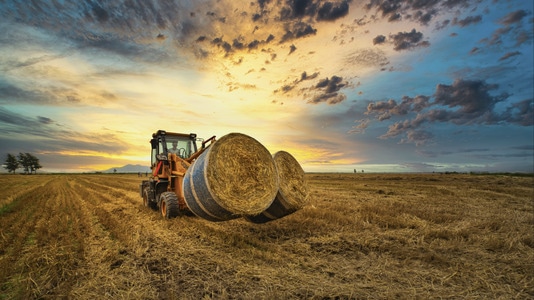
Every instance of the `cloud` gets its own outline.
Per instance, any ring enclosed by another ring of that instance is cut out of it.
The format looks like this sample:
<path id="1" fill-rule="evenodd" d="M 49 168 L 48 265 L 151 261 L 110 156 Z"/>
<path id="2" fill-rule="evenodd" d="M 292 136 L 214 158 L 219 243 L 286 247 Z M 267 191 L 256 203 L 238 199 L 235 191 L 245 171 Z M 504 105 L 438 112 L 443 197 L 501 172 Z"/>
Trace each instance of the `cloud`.
<path id="1" fill-rule="evenodd" d="M 32 148 L 36 149 L 41 152 L 51 152 L 58 153 L 63 152 L 94 153 L 109 153 L 118 154 L 130 149 L 128 144 L 123 141 L 120 136 L 112 133 L 97 133 L 93 132 L 85 133 L 74 131 L 69 129 L 65 126 L 59 124 L 51 118 L 40 116 L 33 117 L 28 115 L 22 115 L 4 108 L 0 107 L 0 130 L 6 135 L 1 139 L 5 141 L 0 147 L 0 152 L 19 151 L 13 149 L 12 144 L 28 145 L 32 143 Z M 24 136 L 26 143 L 17 142 L 21 136 Z M 110 144 L 109 141 L 115 141 Z"/>
<path id="2" fill-rule="evenodd" d="M 409 50 L 414 48 L 423 47 L 427 47 L 431 44 L 427 41 L 423 41 L 423 33 L 419 32 L 414 29 L 409 32 L 399 32 L 395 34 L 390 35 L 389 37 L 394 45 L 394 50 L 398 51 L 405 50 Z"/>
<path id="3" fill-rule="evenodd" d="M 362 66 L 371 67 L 382 68 L 389 64 L 389 60 L 383 50 L 378 49 L 368 48 L 356 50 L 345 57 L 345 61 L 348 65 L 352 65 L 360 67 Z"/>
<path id="4" fill-rule="evenodd" d="M 348 132 L 349 134 L 358 133 L 364 133 L 367 128 L 368 128 L 370 121 L 369 119 L 359 119 L 361 120 L 356 120 L 353 122 L 359 124 L 354 126 Z"/>
<path id="5" fill-rule="evenodd" d="M 377 119 L 381 121 L 389 119 L 394 115 L 399 116 L 405 115 L 411 112 L 419 112 L 430 105 L 429 102 L 430 97 L 421 95 L 419 95 L 413 98 L 406 96 L 402 96 L 402 102 L 398 104 L 395 100 L 391 99 L 387 101 L 382 101 L 373 103 L 369 103 L 367 109 L 367 114 L 373 114 L 377 115 Z"/>
<path id="6" fill-rule="evenodd" d="M 476 24 L 482 21 L 482 16 L 480 15 L 476 15 L 478 16 L 469 16 L 465 18 L 460 20 L 456 18 L 453 19 L 452 23 L 453 25 L 457 25 L 461 27 L 465 27 L 471 25 Z"/>
<path id="7" fill-rule="evenodd" d="M 521 52 L 517 51 L 513 51 L 515 52 L 509 52 L 504 55 L 498 59 L 500 60 L 498 61 L 503 61 L 508 59 L 514 56 L 521 55 Z"/>
<path id="8" fill-rule="evenodd" d="M 530 13 L 524 10 L 516 10 L 518 11 L 511 12 L 501 19 L 498 22 L 504 25 L 512 25 L 512 24 L 520 22 L 522 19 L 528 15 Z"/>
<path id="9" fill-rule="evenodd" d="M 332 21 L 341 18 L 348 14 L 350 0 L 339 1 L 335 3 L 328 1 L 326 2 L 310 0 L 286 0 L 280 11 L 280 20 L 301 19 L 305 17 L 309 17 L 318 21 Z M 260 6 L 264 6 L 266 1 L 261 1 Z"/>
<path id="10" fill-rule="evenodd" d="M 505 124 L 524 126 L 531 126 L 534 122 L 534 105 L 531 98 L 510 104 L 501 112 L 495 108 L 497 104 L 508 99 L 510 95 L 505 93 L 495 95 L 491 93 L 499 88 L 497 84 L 489 84 L 481 80 L 469 80 L 457 79 L 451 85 L 443 84 L 438 84 L 432 96 L 419 95 L 413 98 L 404 95 L 400 103 L 392 99 L 385 101 L 369 103 L 367 109 L 367 115 L 374 116 L 376 120 L 381 121 L 402 117 L 409 117 L 389 125 L 387 132 L 380 137 L 384 139 L 405 135 L 401 142 L 406 143 L 412 142 L 418 145 L 422 145 L 434 136 L 428 131 L 420 128 L 426 124 L 439 123 L 448 123 L 456 125 L 465 125 L 484 124 L 488 125 Z M 366 128 L 369 122 L 364 122 Z"/>
<path id="11" fill-rule="evenodd" d="M 301 75 L 300 81 L 309 80 L 317 78 L 317 77 L 319 74 L 319 72 L 316 72 L 310 75 L 307 74 L 307 72 L 303 72 Z"/>
<path id="12" fill-rule="evenodd" d="M 369 2 L 364 6 L 368 11 L 375 10 L 383 16 L 381 17 L 391 22 L 407 19 L 405 20 L 412 20 L 422 25 L 427 25 L 438 15 L 443 11 L 448 11 L 451 9 L 459 7 L 468 7 L 472 5 L 472 1 L 466 0 L 445 0 L 447 1 L 431 0 L 408 1 L 400 0 L 369 0 Z"/>
<path id="13" fill-rule="evenodd" d="M 383 44 L 386 40 L 386 37 L 383 35 L 379 35 L 374 38 L 373 39 L 373 45 L 379 44 Z"/>
<path id="14" fill-rule="evenodd" d="M 429 142 L 434 136 L 431 132 L 423 130 L 410 130 L 406 132 L 406 137 L 405 139 L 401 139 L 400 143 L 413 143 L 417 146 L 422 146 Z"/>
<path id="15" fill-rule="evenodd" d="M 340 3 L 324 2 L 319 8 L 317 12 L 317 21 L 332 21 L 347 15 L 349 10 L 349 1 L 341 1 Z"/>
<path id="16" fill-rule="evenodd" d="M 325 102 L 332 105 L 337 104 L 342 102 L 346 99 L 346 95 L 339 93 L 336 92 L 332 93 L 324 93 L 318 94 L 312 97 L 313 98 L 307 101 L 309 103 L 315 104 Z"/>
<path id="17" fill-rule="evenodd" d="M 316 104 L 324 102 L 330 104 L 338 104 L 346 99 L 346 95 L 340 92 L 341 89 L 348 86 L 348 82 L 343 80 L 343 78 L 339 76 L 333 75 L 332 77 L 321 79 L 311 86 L 302 88 L 298 90 L 298 94 L 307 99 L 307 103 Z M 295 90 L 297 86 L 298 86 L 305 81 L 310 81 L 314 80 L 319 76 L 319 72 L 315 72 L 310 75 L 306 72 L 302 72 L 299 78 L 291 81 L 273 92 L 274 94 L 278 93 L 287 94 Z"/>
<path id="18" fill-rule="evenodd" d="M 37 116 L 38 123 L 39 121 L 40 123 L 48 125 L 49 124 L 56 123 L 53 120 L 47 117 L 39 116 Z"/>
<path id="19" fill-rule="evenodd" d="M 533 36 L 532 31 L 532 27 L 531 25 L 525 29 L 523 29 L 522 19 L 531 13 L 524 10 L 517 10 L 508 14 L 500 19 L 498 23 L 504 26 L 499 28 L 492 33 L 491 37 L 482 39 L 481 42 L 491 46 L 496 45 L 501 45 L 506 41 L 507 37 L 516 42 L 515 47 L 519 46 L 522 44 L 532 40 Z"/>
<path id="20" fill-rule="evenodd" d="M 470 50 L 469 54 L 475 54 L 480 52 L 480 48 L 476 47 L 474 47 Z"/>
<path id="21" fill-rule="evenodd" d="M 327 102 L 329 104 L 336 104 L 341 102 L 346 99 L 346 95 L 338 93 L 340 89 L 341 89 L 347 85 L 347 82 L 343 82 L 343 78 L 335 75 L 330 78 L 326 78 L 319 81 L 311 90 L 319 91 L 320 92 L 307 102 L 315 104 L 323 102 Z"/>
<path id="22" fill-rule="evenodd" d="M 526 99 L 516 103 L 511 104 L 501 116 L 501 118 L 509 123 L 518 124 L 524 126 L 530 126 L 534 125 L 534 102 L 532 98 L 530 99 Z"/>
<path id="23" fill-rule="evenodd" d="M 285 28 L 285 33 L 282 37 L 280 41 L 280 43 L 285 43 L 285 42 L 304 37 L 312 35 L 315 35 L 317 31 L 318 30 L 314 28 L 309 24 L 300 21 L 295 23 L 289 24 L 287 24 Z"/>

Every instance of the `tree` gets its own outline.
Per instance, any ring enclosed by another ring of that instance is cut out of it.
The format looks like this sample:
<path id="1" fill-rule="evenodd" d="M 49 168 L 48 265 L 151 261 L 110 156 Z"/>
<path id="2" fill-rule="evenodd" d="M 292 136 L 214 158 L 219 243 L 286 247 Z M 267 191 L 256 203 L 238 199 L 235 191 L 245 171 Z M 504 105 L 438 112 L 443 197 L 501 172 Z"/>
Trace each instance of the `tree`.
<path id="1" fill-rule="evenodd" d="M 18 155 L 18 158 L 19 164 L 23 169 L 25 174 L 27 174 L 29 172 L 30 168 L 30 162 L 28 156 L 24 153 L 20 152 Z"/>
<path id="2" fill-rule="evenodd" d="M 8 153 L 6 159 L 4 163 L 4 168 L 8 170 L 9 173 L 13 172 L 14 175 L 16 170 L 18 167 L 19 169 L 19 162 L 16 157 L 16 156 L 13 155 Z"/>
<path id="3" fill-rule="evenodd" d="M 38 169 L 42 168 L 42 167 L 39 162 L 38 158 L 29 153 L 19 153 L 18 157 L 18 161 L 20 165 L 23 169 L 26 174 L 29 173 L 31 174 L 35 172 L 36 173 Z"/>
<path id="4" fill-rule="evenodd" d="M 37 170 L 43 167 L 41 166 L 38 158 L 28 153 L 26 154 L 30 155 L 30 159 L 31 163 L 30 168 L 36 175 Z"/>

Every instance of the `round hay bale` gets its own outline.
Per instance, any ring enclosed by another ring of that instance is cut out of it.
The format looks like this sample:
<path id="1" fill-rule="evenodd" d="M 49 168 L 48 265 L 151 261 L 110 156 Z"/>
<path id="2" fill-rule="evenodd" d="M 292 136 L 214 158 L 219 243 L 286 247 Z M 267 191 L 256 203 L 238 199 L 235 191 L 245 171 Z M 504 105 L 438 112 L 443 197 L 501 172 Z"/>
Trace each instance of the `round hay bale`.
<path id="1" fill-rule="evenodd" d="M 271 206 L 259 215 L 245 217 L 250 221 L 256 223 L 263 223 L 284 217 L 300 209 L 308 203 L 309 191 L 305 178 L 305 174 L 302 168 L 296 159 L 290 154 L 284 151 L 280 151 L 274 154 L 273 159 L 276 166 L 279 179 L 279 190 Z"/>
<path id="2" fill-rule="evenodd" d="M 223 221 L 233 219 L 240 216 L 258 214 L 268 208 L 274 199 L 279 187 L 279 183 L 276 168 L 270 153 L 265 147 L 253 138 L 239 133 L 232 133 L 222 137 L 207 149 L 188 169 L 185 175 L 183 185 L 185 201 L 189 209 L 196 215 L 211 221 Z"/>

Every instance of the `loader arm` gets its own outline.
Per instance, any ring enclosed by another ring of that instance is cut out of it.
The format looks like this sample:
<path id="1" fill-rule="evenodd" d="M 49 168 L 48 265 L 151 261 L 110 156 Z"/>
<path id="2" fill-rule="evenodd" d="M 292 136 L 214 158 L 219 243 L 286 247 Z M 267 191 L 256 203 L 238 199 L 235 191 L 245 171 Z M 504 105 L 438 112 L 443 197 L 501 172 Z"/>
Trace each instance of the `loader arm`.
<path id="1" fill-rule="evenodd" d="M 186 161 L 190 164 L 196 159 L 210 146 L 215 142 L 216 138 L 216 136 L 212 136 L 212 137 L 202 142 L 202 148 L 186 159 L 184 160 Z M 206 145 L 209 141 L 210 144 L 206 146 Z"/>

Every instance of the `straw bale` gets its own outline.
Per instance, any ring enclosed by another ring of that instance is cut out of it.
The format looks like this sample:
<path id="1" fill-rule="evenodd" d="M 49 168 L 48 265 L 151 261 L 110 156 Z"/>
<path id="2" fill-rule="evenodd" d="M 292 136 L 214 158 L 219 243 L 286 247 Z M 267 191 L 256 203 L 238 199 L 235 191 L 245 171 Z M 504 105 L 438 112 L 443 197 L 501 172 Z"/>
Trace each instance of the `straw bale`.
<path id="1" fill-rule="evenodd" d="M 296 210 L 300 209 L 307 204 L 308 200 L 309 192 L 308 186 L 305 179 L 305 174 L 302 168 L 298 162 L 290 153 L 283 151 L 277 151 L 273 157 L 279 178 L 279 191 L 277 196 L 277 200 L 281 201 L 288 210 Z"/>
<path id="2" fill-rule="evenodd" d="M 211 146 L 210 155 L 206 164 L 207 179 L 214 198 L 220 206 L 237 215 L 246 215 L 257 214 L 268 208 L 274 199 L 279 187 L 278 177 L 272 156 L 264 146 L 252 137 L 238 133 L 231 133 L 222 137 Z"/>

